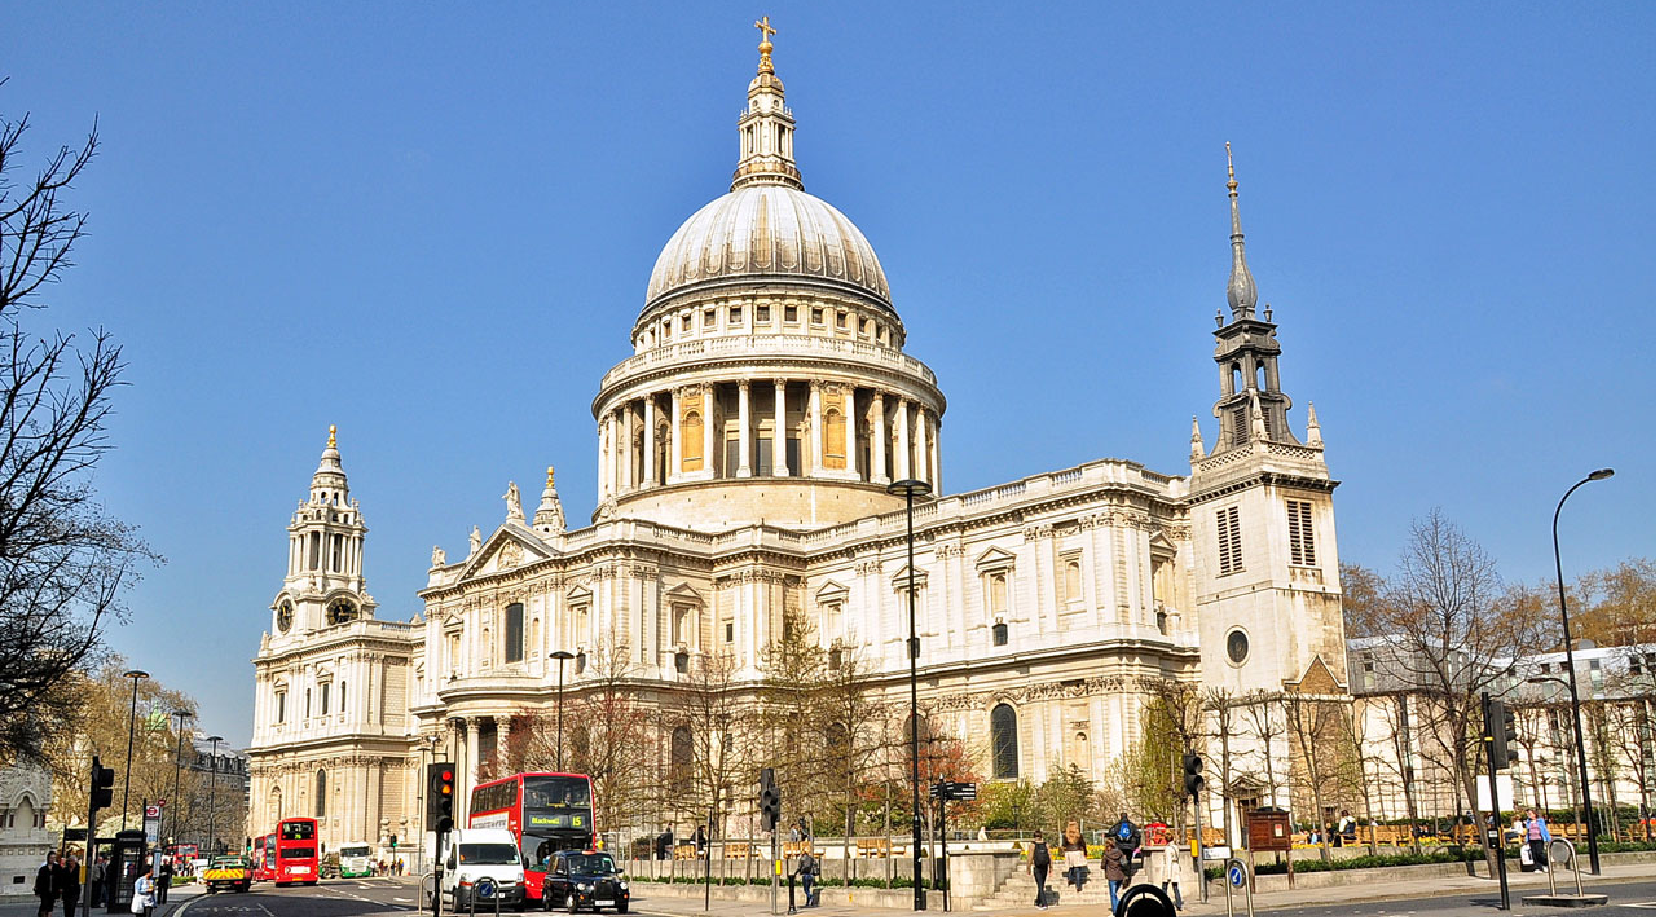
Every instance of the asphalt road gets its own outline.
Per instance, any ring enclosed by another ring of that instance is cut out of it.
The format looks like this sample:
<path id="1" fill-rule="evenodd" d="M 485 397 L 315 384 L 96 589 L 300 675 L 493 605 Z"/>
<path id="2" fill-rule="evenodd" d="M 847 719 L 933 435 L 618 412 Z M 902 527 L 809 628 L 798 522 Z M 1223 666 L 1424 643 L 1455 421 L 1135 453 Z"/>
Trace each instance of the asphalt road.
<path id="1" fill-rule="evenodd" d="M 1609 897 L 1608 907 L 1583 910 L 1524 906 L 1521 899 L 1525 896 L 1546 893 L 1547 889 L 1530 886 L 1511 890 L 1512 911 L 1499 911 L 1499 892 L 1493 888 L 1488 892 L 1469 894 L 1465 892 L 1445 893 L 1435 897 L 1367 903 L 1343 903 L 1339 905 L 1318 905 L 1259 911 L 1272 917 L 1439 917 L 1498 917 L 1509 914 L 1530 917 L 1576 913 L 1601 914 L 1611 917 L 1657 913 L 1657 893 L 1650 879 L 1603 883 L 1591 880 L 1585 883 L 1589 892 L 1603 894 Z M 1574 892 L 1574 884 L 1568 890 L 1562 881 L 1560 892 Z M 1236 912 L 1242 915 L 1241 901 Z"/>

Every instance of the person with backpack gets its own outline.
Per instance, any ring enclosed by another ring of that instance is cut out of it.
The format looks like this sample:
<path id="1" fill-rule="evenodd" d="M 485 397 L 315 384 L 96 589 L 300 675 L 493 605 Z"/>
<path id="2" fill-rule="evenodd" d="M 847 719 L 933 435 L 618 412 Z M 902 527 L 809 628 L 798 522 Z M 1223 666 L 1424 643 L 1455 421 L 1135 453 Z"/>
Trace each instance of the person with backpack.
<path id="1" fill-rule="evenodd" d="M 1120 891 L 1127 882 L 1128 877 L 1123 866 L 1125 858 L 1124 850 L 1116 843 L 1108 843 L 1104 848 L 1102 855 L 1103 872 L 1108 884 L 1112 912 L 1117 909 Z"/>
<path id="2" fill-rule="evenodd" d="M 802 852 L 797 865 L 796 872 L 802 884 L 804 895 L 804 907 L 817 907 L 816 893 L 814 886 L 817 877 L 820 873 L 820 866 L 809 845 Z"/>
<path id="3" fill-rule="evenodd" d="M 1047 906 L 1045 902 L 1045 884 L 1052 861 L 1050 852 L 1041 831 L 1037 830 L 1034 835 L 1030 856 L 1030 870 L 1036 885 L 1036 894 L 1035 905 L 1038 909 L 1045 910 Z"/>

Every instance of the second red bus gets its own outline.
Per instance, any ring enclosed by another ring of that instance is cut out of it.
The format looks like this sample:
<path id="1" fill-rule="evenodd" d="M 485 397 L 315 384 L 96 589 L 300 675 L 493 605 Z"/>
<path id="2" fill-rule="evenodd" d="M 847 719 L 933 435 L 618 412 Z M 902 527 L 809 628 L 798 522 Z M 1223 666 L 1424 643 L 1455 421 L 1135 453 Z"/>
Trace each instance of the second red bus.
<path id="1" fill-rule="evenodd" d="M 272 878 L 278 886 L 297 883 L 316 885 L 318 880 L 318 856 L 317 821 L 313 818 L 288 818 L 280 821 L 272 838 L 276 854 Z"/>

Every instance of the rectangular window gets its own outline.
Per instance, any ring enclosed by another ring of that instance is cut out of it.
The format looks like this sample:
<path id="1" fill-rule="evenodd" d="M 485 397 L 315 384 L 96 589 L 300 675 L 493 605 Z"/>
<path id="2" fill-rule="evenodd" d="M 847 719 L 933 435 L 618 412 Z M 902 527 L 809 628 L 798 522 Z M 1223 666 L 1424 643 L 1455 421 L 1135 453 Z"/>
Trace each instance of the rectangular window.
<path id="1" fill-rule="evenodd" d="M 1287 508 L 1288 530 L 1291 564 L 1313 566 L 1317 564 L 1315 549 L 1315 541 L 1312 522 L 1312 505 L 1310 501 L 1288 500 L 1286 504 Z"/>
<path id="2" fill-rule="evenodd" d="M 993 615 L 998 615 L 1006 613 L 1007 599 L 1007 581 L 1005 572 L 995 572 L 988 575 L 986 583 L 986 600 L 989 613 Z"/>
<path id="3" fill-rule="evenodd" d="M 729 644 L 734 642 L 734 623 L 729 621 L 725 623 L 724 632 L 724 642 Z"/>
<path id="4" fill-rule="evenodd" d="M 784 307 L 784 321 L 790 323 L 798 323 L 798 306 L 788 305 Z"/>
<path id="5" fill-rule="evenodd" d="M 275 722 L 280 723 L 286 722 L 285 721 L 286 692 L 282 691 L 275 694 L 276 709 Z"/>
<path id="6" fill-rule="evenodd" d="M 706 309 L 703 313 L 703 330 L 713 330 L 716 325 L 716 313 L 714 309 Z"/>
<path id="7" fill-rule="evenodd" d="M 768 476 L 772 474 L 772 451 L 771 446 L 772 440 L 768 437 L 755 437 L 756 453 L 753 464 L 753 471 L 756 476 Z"/>
<path id="8" fill-rule="evenodd" d="M 738 306 L 734 306 L 729 308 L 729 323 L 732 325 L 740 325 L 742 321 L 742 307 Z"/>
<path id="9" fill-rule="evenodd" d="M 811 311 L 811 323 L 820 325 L 824 323 L 824 310 L 821 308 L 813 308 Z"/>
<path id="10" fill-rule="evenodd" d="M 312 709 L 311 705 L 312 693 L 310 689 L 306 689 L 305 696 L 305 715 L 308 719 L 312 714 Z"/>
<path id="11" fill-rule="evenodd" d="M 840 329 L 845 329 L 847 326 L 847 313 L 843 312 L 836 312 L 836 327 Z"/>
<path id="12" fill-rule="evenodd" d="M 1243 570 L 1239 513 L 1237 506 L 1217 510 L 1216 515 L 1219 553 L 1219 575 L 1223 576 L 1238 572 Z"/>
<path id="13" fill-rule="evenodd" d="M 1080 566 L 1080 557 L 1073 554 L 1060 557 L 1060 568 L 1057 585 L 1058 598 L 1062 602 L 1073 602 L 1082 600 Z"/>
<path id="14" fill-rule="evenodd" d="M 323 682 L 319 687 L 320 695 L 320 711 L 324 715 L 330 711 L 330 695 L 331 683 L 327 682 Z"/>
<path id="15" fill-rule="evenodd" d="M 771 311 L 769 305 L 761 305 L 756 307 L 756 321 L 759 323 L 770 323 Z"/>
<path id="16" fill-rule="evenodd" d="M 346 683 L 342 682 L 340 686 L 339 693 L 340 705 L 339 709 L 341 713 L 346 712 Z"/>
<path id="17" fill-rule="evenodd" d="M 685 332 L 691 331 L 692 327 L 692 319 L 690 313 L 686 312 L 681 317 L 681 330 Z"/>
<path id="18" fill-rule="evenodd" d="M 524 655 L 524 606 L 520 603 L 513 603 L 506 608 L 503 630 L 504 643 L 503 650 L 503 658 L 506 663 L 522 662 Z"/>
<path id="19" fill-rule="evenodd" d="M 726 451 L 724 471 L 725 476 L 734 477 L 740 464 L 740 440 L 733 438 L 726 441 Z"/>

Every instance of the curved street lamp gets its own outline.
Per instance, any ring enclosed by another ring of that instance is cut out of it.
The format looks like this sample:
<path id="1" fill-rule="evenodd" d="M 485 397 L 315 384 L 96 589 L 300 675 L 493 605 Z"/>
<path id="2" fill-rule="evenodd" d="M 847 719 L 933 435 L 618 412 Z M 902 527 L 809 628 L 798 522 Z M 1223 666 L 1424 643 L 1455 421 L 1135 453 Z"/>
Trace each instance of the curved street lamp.
<path id="1" fill-rule="evenodd" d="M 1578 753 L 1578 766 L 1586 828 L 1588 836 L 1590 867 L 1592 874 L 1601 875 L 1595 814 L 1591 798 L 1580 701 L 1574 660 L 1573 645 L 1560 557 L 1558 527 L 1560 513 L 1566 501 L 1575 491 L 1586 483 L 1608 479 L 1614 475 L 1614 470 L 1609 467 L 1594 471 L 1568 489 L 1557 505 L 1553 520 L 1553 541 L 1559 602 L 1565 647 L 1569 691 L 1572 709 L 1572 721 Z"/>
<path id="2" fill-rule="evenodd" d="M 925 890 L 922 886 L 922 837 L 919 762 L 918 676 L 919 641 L 917 636 L 914 546 L 914 499 L 931 494 L 931 486 L 923 481 L 912 479 L 893 481 L 887 488 L 888 494 L 905 497 L 908 575 L 909 635 L 908 648 L 910 675 L 911 710 L 910 715 L 910 742 L 913 797 L 912 801 L 914 908 L 917 912 L 926 910 Z"/>
<path id="3" fill-rule="evenodd" d="M 209 759 L 210 775 L 209 832 L 208 844 L 210 857 L 217 854 L 216 825 L 216 775 L 218 767 L 216 750 L 218 743 L 225 740 L 222 736 L 215 735 L 207 737 L 212 745 L 212 751 Z"/>
<path id="4" fill-rule="evenodd" d="M 549 658 L 556 660 L 558 664 L 557 711 L 557 752 L 556 767 L 561 773 L 564 769 L 563 749 L 564 745 L 563 723 L 564 703 L 563 699 L 564 687 L 564 663 L 575 658 L 575 654 L 564 650 L 558 650 L 549 654 Z"/>
<path id="5" fill-rule="evenodd" d="M 150 677 L 149 672 L 133 669 L 124 672 L 122 677 L 132 679 L 131 709 L 129 716 L 129 734 L 127 750 L 123 798 L 122 831 L 127 830 L 128 808 L 130 800 L 130 785 L 134 743 L 136 704 L 139 682 Z"/>

